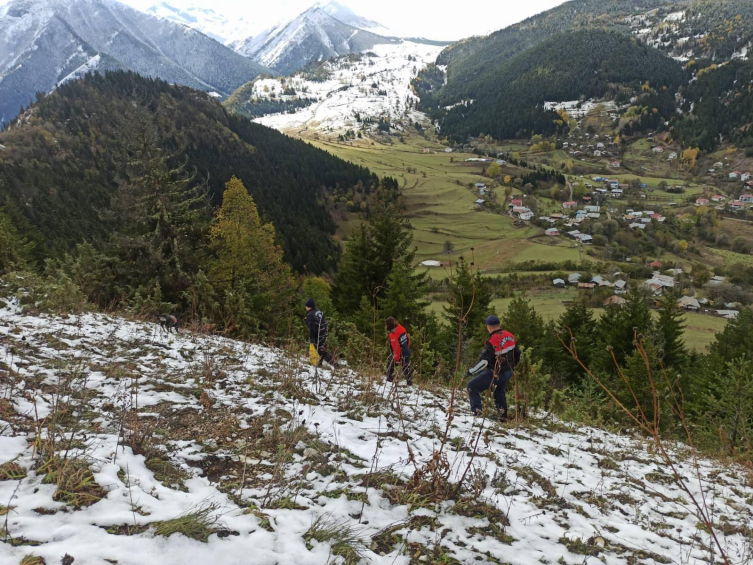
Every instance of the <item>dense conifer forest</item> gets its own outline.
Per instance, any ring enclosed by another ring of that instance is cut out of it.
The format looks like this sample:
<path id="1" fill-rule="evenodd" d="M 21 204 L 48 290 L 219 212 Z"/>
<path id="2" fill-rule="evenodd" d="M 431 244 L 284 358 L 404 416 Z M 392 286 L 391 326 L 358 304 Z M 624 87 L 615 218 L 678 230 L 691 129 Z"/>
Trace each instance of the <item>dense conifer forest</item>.
<path id="1" fill-rule="evenodd" d="M 632 92 L 640 92 L 642 84 L 648 83 L 654 88 L 667 87 L 672 93 L 685 80 L 685 73 L 679 63 L 625 35 L 601 30 L 585 30 L 559 34 L 535 47 L 500 64 L 489 61 L 488 67 L 472 80 L 464 84 L 462 92 L 456 86 L 453 95 L 469 103 L 444 108 L 444 90 L 436 98 L 431 91 L 421 91 L 421 81 L 415 86 L 421 94 L 421 108 L 431 113 L 432 117 L 440 120 L 443 134 L 459 141 L 464 140 L 468 135 L 489 134 L 498 139 L 527 137 L 534 133 L 549 134 L 556 132 L 558 116 L 556 112 L 544 110 L 543 103 L 547 101 L 576 100 L 580 98 L 602 97 L 610 93 L 616 97 L 625 85 Z"/>
<path id="2" fill-rule="evenodd" d="M 147 123 L 156 146 L 171 168 L 181 167 L 198 184 L 205 185 L 211 205 L 220 205 L 225 184 L 233 175 L 242 181 L 257 203 L 262 217 L 276 226 L 286 259 L 294 268 L 318 273 L 333 268 L 339 251 L 331 238 L 336 226 L 323 202 L 326 191 L 358 185 L 368 192 L 378 180 L 365 169 L 343 161 L 300 141 L 226 112 L 219 103 L 204 93 L 126 72 L 110 72 L 104 76 L 96 74 L 62 86 L 50 95 L 42 96 L 0 134 L 0 197 L 5 215 L 24 239 L 36 242 L 35 261 L 62 254 L 77 243 L 103 241 L 118 222 L 110 208 L 117 189 L 130 181 L 129 165 L 137 148 L 140 124 Z"/>

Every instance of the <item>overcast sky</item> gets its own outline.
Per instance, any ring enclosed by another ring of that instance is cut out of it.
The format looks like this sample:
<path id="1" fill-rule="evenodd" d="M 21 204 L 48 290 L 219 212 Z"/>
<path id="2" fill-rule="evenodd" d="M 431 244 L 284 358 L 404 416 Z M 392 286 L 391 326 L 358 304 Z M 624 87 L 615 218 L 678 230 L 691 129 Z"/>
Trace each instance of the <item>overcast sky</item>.
<path id="1" fill-rule="evenodd" d="M 487 34 L 559 5 L 564 0 L 477 0 L 470 2 L 439 0 L 338 0 L 360 15 L 376 21 L 398 34 L 406 36 L 420 36 L 441 40 L 456 40 L 475 35 Z M 316 0 L 166 0 L 175 7 L 183 7 L 191 4 L 204 6 L 228 15 L 243 16 L 253 21 L 253 27 L 260 31 L 281 20 L 290 18 L 314 4 Z M 122 0 L 136 7 L 146 8 L 161 0 Z"/>

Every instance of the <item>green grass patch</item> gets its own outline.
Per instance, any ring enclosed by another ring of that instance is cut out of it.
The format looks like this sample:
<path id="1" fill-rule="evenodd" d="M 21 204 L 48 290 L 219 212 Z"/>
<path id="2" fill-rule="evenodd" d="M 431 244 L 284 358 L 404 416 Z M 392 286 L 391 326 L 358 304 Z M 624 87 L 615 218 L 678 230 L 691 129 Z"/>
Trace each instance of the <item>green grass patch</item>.
<path id="1" fill-rule="evenodd" d="M 27 474 L 24 468 L 14 461 L 8 461 L 0 466 L 0 481 L 11 480 L 19 480 L 25 478 Z"/>
<path id="2" fill-rule="evenodd" d="M 361 536 L 361 530 L 353 526 L 347 520 L 337 520 L 328 514 L 318 516 L 304 536 L 310 550 L 312 546 L 310 542 L 314 540 L 320 543 L 330 543 L 332 554 L 343 558 L 345 565 L 356 565 L 364 559 L 366 547 L 365 543 Z"/>
<path id="3" fill-rule="evenodd" d="M 216 527 L 217 518 L 213 515 L 217 508 L 213 503 L 199 508 L 197 510 L 183 514 L 173 519 L 154 522 L 150 525 L 154 528 L 154 533 L 160 536 L 169 537 L 174 534 L 182 534 L 189 538 L 206 543 L 210 535 L 218 530 Z"/>

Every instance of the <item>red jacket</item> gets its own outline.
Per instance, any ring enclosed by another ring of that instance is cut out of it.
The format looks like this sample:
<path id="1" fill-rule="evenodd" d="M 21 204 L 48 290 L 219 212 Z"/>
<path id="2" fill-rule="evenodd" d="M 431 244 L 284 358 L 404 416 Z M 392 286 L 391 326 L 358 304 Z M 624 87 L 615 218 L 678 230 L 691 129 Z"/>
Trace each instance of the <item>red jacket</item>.
<path id="1" fill-rule="evenodd" d="M 405 329 L 402 325 L 398 324 L 396 328 L 389 333 L 389 341 L 394 361 L 399 361 L 404 357 L 410 357 L 410 350 L 411 342 L 410 337 Z"/>

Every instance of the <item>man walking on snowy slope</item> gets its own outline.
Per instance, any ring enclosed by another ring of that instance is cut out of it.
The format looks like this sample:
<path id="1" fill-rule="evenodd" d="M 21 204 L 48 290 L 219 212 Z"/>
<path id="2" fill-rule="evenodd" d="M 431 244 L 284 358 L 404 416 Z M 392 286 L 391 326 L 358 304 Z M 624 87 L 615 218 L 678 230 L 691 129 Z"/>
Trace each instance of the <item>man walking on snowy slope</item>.
<path id="1" fill-rule="evenodd" d="M 331 354 L 326 350 L 328 333 L 326 321 L 322 312 L 316 308 L 315 300 L 311 297 L 305 304 L 307 314 L 305 321 L 309 331 L 309 341 L 320 357 L 317 367 L 321 367 L 325 361 L 334 368 L 335 365 L 334 360 Z"/>
<path id="2" fill-rule="evenodd" d="M 405 328 L 392 317 L 388 317 L 385 322 L 386 327 L 389 333 L 390 360 L 388 365 L 387 374 L 387 382 L 393 382 L 395 370 L 399 365 L 400 371 L 405 378 L 408 386 L 412 386 L 413 372 L 410 364 L 411 352 L 411 342 L 410 337 Z M 400 378 L 398 374 L 398 383 Z"/>
<path id="3" fill-rule="evenodd" d="M 468 383 L 467 388 L 472 412 L 476 415 L 482 415 L 482 406 L 481 393 L 485 390 L 492 390 L 500 422 L 506 421 L 508 409 L 506 395 L 506 386 L 512 377 L 515 366 L 520 358 L 520 351 L 517 346 L 515 337 L 512 333 L 501 329 L 501 322 L 497 316 L 491 315 L 486 320 L 487 330 L 490 334 L 490 338 L 485 344 L 480 356 L 479 362 L 469 370 L 469 376 L 475 377 Z"/>

